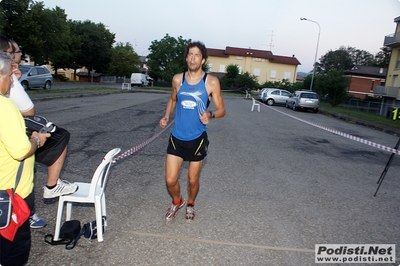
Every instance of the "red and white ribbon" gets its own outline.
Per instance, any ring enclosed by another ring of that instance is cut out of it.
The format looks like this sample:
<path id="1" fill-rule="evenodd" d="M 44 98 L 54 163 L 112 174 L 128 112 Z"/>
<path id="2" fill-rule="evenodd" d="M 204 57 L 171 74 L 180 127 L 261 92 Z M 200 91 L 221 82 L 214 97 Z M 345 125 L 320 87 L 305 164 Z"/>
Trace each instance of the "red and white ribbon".
<path id="1" fill-rule="evenodd" d="M 168 125 L 159 132 L 153 136 L 142 143 L 131 148 L 113 159 L 113 163 L 114 163 L 119 160 L 125 158 L 130 155 L 138 151 L 146 146 L 158 137 L 168 128 L 173 124 L 173 119 Z"/>

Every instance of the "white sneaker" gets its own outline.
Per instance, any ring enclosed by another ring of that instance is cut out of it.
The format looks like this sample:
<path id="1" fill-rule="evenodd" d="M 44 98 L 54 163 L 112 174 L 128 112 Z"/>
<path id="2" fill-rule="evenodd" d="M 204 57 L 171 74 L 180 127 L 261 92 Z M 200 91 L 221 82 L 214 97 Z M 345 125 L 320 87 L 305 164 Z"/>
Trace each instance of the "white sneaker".
<path id="1" fill-rule="evenodd" d="M 78 188 L 78 185 L 73 183 L 69 183 L 68 181 L 64 181 L 60 179 L 58 179 L 57 184 L 53 189 L 49 189 L 45 186 L 43 187 L 44 191 L 43 198 L 54 198 L 62 195 L 66 195 L 74 193 Z"/>

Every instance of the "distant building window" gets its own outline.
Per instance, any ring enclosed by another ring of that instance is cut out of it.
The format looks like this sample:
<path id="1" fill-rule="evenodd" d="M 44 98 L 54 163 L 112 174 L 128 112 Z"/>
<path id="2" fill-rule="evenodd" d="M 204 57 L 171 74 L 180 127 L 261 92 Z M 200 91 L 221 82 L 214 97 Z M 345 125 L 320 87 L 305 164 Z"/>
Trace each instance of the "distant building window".
<path id="1" fill-rule="evenodd" d="M 397 60 L 396 69 L 400 69 L 400 55 L 399 53 Z"/>
<path id="2" fill-rule="evenodd" d="M 258 77 L 260 76 L 260 69 L 258 68 L 254 68 L 254 75 Z"/>
<path id="3" fill-rule="evenodd" d="M 236 59 L 239 60 L 243 60 L 243 57 L 241 56 L 237 56 Z"/>
<path id="4" fill-rule="evenodd" d="M 254 61 L 261 62 L 264 60 L 261 58 L 254 58 Z"/>
<path id="5" fill-rule="evenodd" d="M 239 73 L 243 74 L 243 70 L 241 66 L 238 66 L 239 72 Z"/>
<path id="6" fill-rule="evenodd" d="M 219 70 L 219 72 L 224 73 L 225 73 L 225 65 L 220 65 Z"/>
<path id="7" fill-rule="evenodd" d="M 290 80 L 291 73 L 289 72 L 284 72 L 284 79 L 289 80 Z"/>
<path id="8" fill-rule="evenodd" d="M 275 79 L 276 77 L 276 70 L 271 70 L 270 74 L 270 78 L 271 78 Z"/>

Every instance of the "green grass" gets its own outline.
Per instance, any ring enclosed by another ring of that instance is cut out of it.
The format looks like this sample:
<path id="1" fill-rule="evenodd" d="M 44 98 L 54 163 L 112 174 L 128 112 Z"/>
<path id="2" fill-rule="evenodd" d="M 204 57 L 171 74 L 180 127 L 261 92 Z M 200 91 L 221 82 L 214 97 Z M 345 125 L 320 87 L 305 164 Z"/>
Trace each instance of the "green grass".
<path id="1" fill-rule="evenodd" d="M 396 128 L 400 128 L 400 120 L 396 120 L 388 119 L 385 117 L 381 116 L 353 110 L 342 107 L 337 107 L 339 106 L 333 107 L 327 103 L 320 103 L 320 109 L 327 112 L 332 113 L 336 113 L 352 117 L 358 118 L 364 120 L 369 121 L 380 124 L 385 125 L 391 126 Z"/>

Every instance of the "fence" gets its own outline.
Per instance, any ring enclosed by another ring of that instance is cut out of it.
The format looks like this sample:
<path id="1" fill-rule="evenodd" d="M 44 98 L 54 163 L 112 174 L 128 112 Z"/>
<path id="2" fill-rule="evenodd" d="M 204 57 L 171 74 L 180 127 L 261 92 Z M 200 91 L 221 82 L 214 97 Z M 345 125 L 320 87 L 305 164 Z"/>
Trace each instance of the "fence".
<path id="1" fill-rule="evenodd" d="M 130 83 L 130 78 L 123 77 L 111 76 L 103 76 L 102 79 L 102 83 Z"/>
<path id="2" fill-rule="evenodd" d="M 383 105 L 379 102 L 364 101 L 355 99 L 349 99 L 345 104 L 341 104 L 340 106 L 344 105 L 344 108 L 353 110 L 367 113 L 377 115 L 381 114 L 380 113 L 381 105 Z"/>

